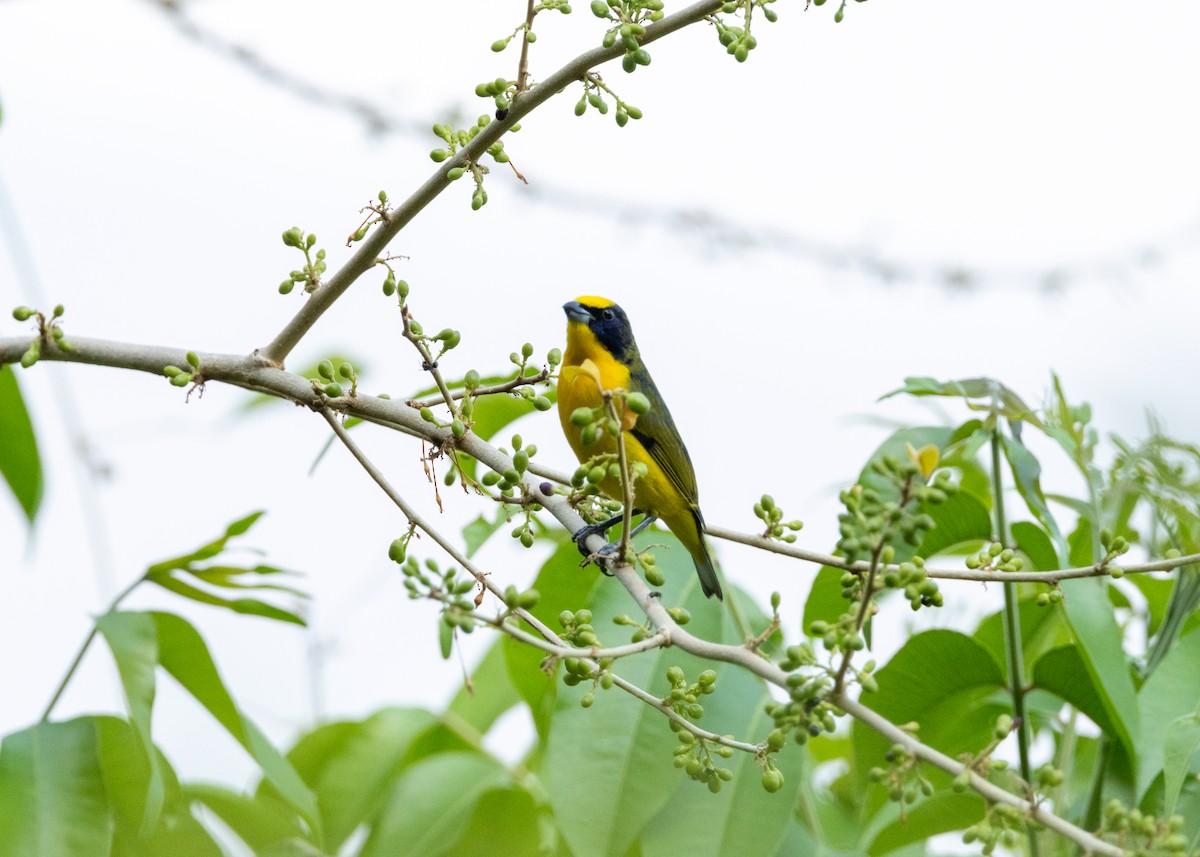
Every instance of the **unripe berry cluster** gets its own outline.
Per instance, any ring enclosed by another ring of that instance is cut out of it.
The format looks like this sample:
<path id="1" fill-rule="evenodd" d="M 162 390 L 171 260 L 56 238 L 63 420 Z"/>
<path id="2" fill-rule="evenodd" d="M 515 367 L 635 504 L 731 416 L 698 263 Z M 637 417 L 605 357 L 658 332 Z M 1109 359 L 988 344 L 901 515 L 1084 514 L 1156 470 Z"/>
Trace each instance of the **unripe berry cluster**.
<path id="1" fill-rule="evenodd" d="M 304 292 L 311 293 L 320 286 L 320 278 L 327 268 L 325 260 L 326 252 L 323 248 L 316 251 L 315 256 L 311 252 L 317 240 L 315 234 L 310 233 L 306 234 L 298 227 L 293 227 L 282 233 L 282 241 L 287 246 L 296 248 L 302 251 L 305 257 L 305 265 L 300 269 L 290 271 L 289 278 L 279 283 L 278 292 L 285 295 L 291 292 L 297 283 L 304 283 Z"/>

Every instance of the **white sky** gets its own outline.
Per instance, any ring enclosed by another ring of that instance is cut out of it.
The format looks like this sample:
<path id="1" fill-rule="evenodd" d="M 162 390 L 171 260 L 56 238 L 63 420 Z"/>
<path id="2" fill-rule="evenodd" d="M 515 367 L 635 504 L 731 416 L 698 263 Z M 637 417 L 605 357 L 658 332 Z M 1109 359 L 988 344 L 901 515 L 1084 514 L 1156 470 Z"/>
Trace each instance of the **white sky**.
<path id="1" fill-rule="evenodd" d="M 908 375 L 995 376 L 1039 402 L 1055 369 L 1074 399 L 1091 401 L 1100 427 L 1137 436 L 1150 406 L 1184 439 L 1200 436 L 1196 357 L 1200 167 L 1194 84 L 1200 77 L 1200 6 L 1173 0 L 1142 9 L 1113 0 L 1027 5 L 921 0 L 851 4 L 840 26 L 825 8 L 783 2 L 747 64 L 737 65 L 701 27 L 652 46 L 653 65 L 631 76 L 607 67 L 604 79 L 646 116 L 619 130 L 610 116 L 573 117 L 574 91 L 540 109 L 505 146 L 535 189 L 551 188 L 620 201 L 629 211 L 615 220 L 609 206 L 540 204 L 503 169 L 492 171 L 487 208 L 472 214 L 466 182 L 443 195 L 395 241 L 418 319 L 464 333 L 447 371 L 500 370 L 517 344 L 561 345 L 563 301 L 588 292 L 622 302 L 692 452 L 710 522 L 753 530 L 752 502 L 766 489 L 806 524 L 801 543 L 825 551 L 835 539 L 836 487 L 850 482 L 884 431 L 866 421 L 929 418 L 905 401 L 874 402 Z M 429 174 L 433 135 L 370 137 L 352 117 L 299 100 L 183 37 L 149 2 L 6 2 L 0 5 L 0 177 L 13 201 L 47 298 L 67 305 L 67 333 L 240 353 L 267 342 L 304 299 L 274 292 L 296 261 L 277 236 L 294 223 L 317 233 L 336 268 L 360 207 L 382 187 L 400 199 Z M 235 414 L 244 393 L 215 385 L 189 404 L 162 379 L 93 368 L 42 365 L 21 377 L 42 438 L 50 486 L 35 538 L 27 540 L 14 503 L 0 505 L 0 734 L 35 721 L 97 611 L 148 563 L 199 544 L 252 508 L 270 510 L 250 540 L 279 565 L 305 570 L 314 598 L 311 633 L 200 608 L 145 590 L 129 606 L 181 610 L 198 623 L 236 697 L 272 737 L 284 742 L 313 720 L 315 685 L 323 716 L 358 716 L 388 703 L 440 705 L 458 688 L 459 668 L 438 658 L 433 607 L 408 603 L 385 549 L 403 525 L 388 502 L 340 450 L 305 475 L 328 430 L 317 417 L 286 406 L 245 419 Z M 197 20 L 321 86 L 362 96 L 421 124 L 489 106 L 472 95 L 476 82 L 513 74 L 517 55 L 487 50 L 522 18 L 521 2 L 334 4 L 208 0 L 195 6 Z M 923 273 L 958 264 L 985 275 L 987 288 L 953 293 L 926 278 L 890 284 L 793 253 L 722 250 L 628 214 L 667 208 L 715 214 L 754 230 L 788 234 L 839 250 L 865 249 Z M 335 348 L 363 356 L 366 391 L 402 394 L 426 385 L 374 277 L 362 280 L 316 327 L 293 364 Z M 163 679 L 155 732 L 182 775 L 248 782 L 253 768 L 213 724 Z M 797 617 L 812 569 L 719 545 L 726 576 L 764 596 L 777 587 Z M 90 442 L 113 476 L 92 489 L 103 539 L 91 540 L 55 388 L 70 388 Z M 598 41 L 603 30 L 581 0 L 574 15 L 539 21 L 534 78 Z M 367 427 L 359 439 L 402 492 L 433 513 L 413 441 Z M 120 709 L 119 688 L 105 651 L 98 646 L 55 713 Z M 32 301 L 5 244 L 0 251 L 0 337 L 22 333 L 7 308 Z M 503 581 L 528 581 L 537 565 L 501 537 L 480 558 Z M 552 413 L 521 426 L 547 464 L 571 466 Z M 1036 274 L 1060 269 L 1095 272 L 1051 297 L 1038 292 Z M 452 532 L 482 507 L 450 491 L 445 527 Z M 304 659 L 305 640 L 326 651 L 322 683 Z M 1142 247 L 1162 251 L 1155 268 L 1129 267 Z M 1068 470 L 1055 466 L 1058 491 L 1078 490 Z"/>

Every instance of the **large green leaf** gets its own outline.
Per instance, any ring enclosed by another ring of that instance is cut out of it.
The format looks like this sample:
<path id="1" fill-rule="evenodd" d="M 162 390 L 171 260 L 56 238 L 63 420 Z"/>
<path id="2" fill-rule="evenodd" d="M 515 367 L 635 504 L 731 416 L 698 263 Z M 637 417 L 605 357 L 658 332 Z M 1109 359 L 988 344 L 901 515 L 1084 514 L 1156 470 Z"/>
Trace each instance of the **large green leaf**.
<path id="1" fill-rule="evenodd" d="M 453 849 L 453 857 L 536 857 L 540 854 L 552 854 L 557 837 L 552 818 L 546 807 L 538 803 L 528 790 L 514 786 L 493 787 L 481 796 Z"/>
<path id="2" fill-rule="evenodd" d="M 222 786 L 206 784 L 189 784 L 182 789 L 185 800 L 202 804 L 215 814 L 247 845 L 257 854 L 279 845 L 306 839 L 303 821 L 291 807 L 266 795 L 247 795 Z"/>
<path id="3" fill-rule="evenodd" d="M 496 639 L 490 645 L 483 658 L 471 673 L 469 684 L 465 684 L 455 695 L 447 710 L 447 716 L 459 718 L 478 733 L 486 733 L 501 716 L 523 700 L 508 675 L 505 663 L 504 639 Z"/>
<path id="4" fill-rule="evenodd" d="M 905 818 L 898 817 L 878 832 L 871 841 L 867 851 L 873 857 L 877 857 L 918 842 L 924 842 L 935 835 L 963 829 L 981 820 L 986 809 L 986 803 L 979 795 L 972 793 L 956 793 L 944 789 L 923 800 L 908 811 Z"/>
<path id="5" fill-rule="evenodd" d="M 1157 578 L 1147 574 L 1132 574 L 1127 579 L 1140 591 L 1146 602 L 1147 635 L 1153 637 L 1157 632 L 1166 613 L 1172 590 L 1176 582 L 1174 578 L 1166 579 Z"/>
<path id="6" fill-rule="evenodd" d="M 1010 525 L 1010 533 L 1015 544 L 1030 559 L 1034 570 L 1043 571 L 1057 570 L 1060 566 L 1057 553 L 1050 535 L 1040 526 L 1032 522 L 1018 521 Z"/>
<path id="7" fill-rule="evenodd" d="M 1139 753 L 1137 771 L 1137 794 L 1139 801 L 1164 766 L 1164 740 L 1172 723 L 1194 712 L 1200 699 L 1200 672 L 1196 669 L 1200 661 L 1200 632 L 1193 632 L 1179 640 L 1142 686 L 1137 698 L 1140 720 Z"/>
<path id="8" fill-rule="evenodd" d="M 1123 646 L 1123 636 L 1107 598 L 1105 584 L 1095 579 L 1063 581 L 1062 588 L 1064 597 L 1060 607 L 1071 629 L 1082 662 L 1117 738 L 1126 752 L 1130 761 L 1136 764 L 1137 756 L 1136 737 L 1139 733 L 1137 697 L 1130 674 L 1128 659 Z"/>
<path id="9" fill-rule="evenodd" d="M 700 788 L 669 763 L 676 742 L 662 714 L 618 689 L 596 691 L 595 705 L 585 710 L 578 701 L 591 685 L 573 688 L 560 688 L 553 720 L 540 769 L 564 839 L 575 857 L 624 857 L 647 823 L 664 808 L 676 787 Z M 664 604 L 684 606 L 692 613 L 688 631 L 704 639 L 730 641 L 724 620 L 728 609 L 720 602 L 703 598 L 692 562 L 676 540 L 655 533 L 655 540 L 671 547 L 655 552 L 667 583 L 661 590 Z M 713 665 L 673 649 L 657 649 L 618 661 L 618 674 L 655 695 L 665 695 L 669 688 L 665 673 L 670 665 L 679 665 L 691 680 Z M 625 630 L 612 625 L 614 615 L 630 613 L 633 605 L 623 587 L 608 579 L 595 588 L 591 609 L 602 643 L 626 643 Z M 741 732 L 746 724 L 712 722 L 707 714 L 700 724 L 714 731 Z"/>
<path id="10" fill-rule="evenodd" d="M 496 760 L 485 754 L 475 752 L 439 753 L 415 764 L 405 770 L 362 848 L 361 857 L 392 857 L 401 853 L 433 857 L 455 853 L 455 846 L 463 831 L 463 821 L 469 817 L 484 794 L 511 781 L 507 772 Z"/>
<path id="11" fill-rule="evenodd" d="M 40 507 L 44 488 L 43 474 L 37 442 L 32 423 L 23 400 L 15 372 L 11 366 L 0 365 L 0 439 L 0 471 L 30 524 L 32 524 Z"/>
<path id="12" fill-rule="evenodd" d="M 106 801 L 104 783 L 97 755 L 96 728 L 91 719 L 86 717 L 58 723 L 43 722 L 22 731 L 6 735 L 0 743 L 0 857 L 106 857 L 110 853 L 112 816 Z"/>
<path id="13" fill-rule="evenodd" d="M 863 694 L 862 702 L 893 723 L 919 722 L 919 739 L 953 757 L 963 752 L 978 752 L 991 740 L 996 716 L 1005 709 L 988 699 L 1005 686 L 1002 668 L 990 651 L 972 638 L 958 632 L 939 629 L 924 632 L 911 637 L 889 662 L 876 673 L 879 692 Z M 859 790 L 867 788 L 869 768 L 882 764 L 890 741 L 857 721 L 853 726 L 855 774 Z"/>
<path id="14" fill-rule="evenodd" d="M 1164 757 L 1166 761 L 1163 769 L 1164 777 L 1164 816 L 1169 817 L 1175 814 L 1175 808 L 1186 778 L 1191 770 L 1191 761 L 1200 745 L 1200 710 L 1176 719 L 1168 726 L 1163 742 Z"/>
<path id="15" fill-rule="evenodd" d="M 980 500 L 968 493 L 959 492 L 948 497 L 945 502 L 928 506 L 923 509 L 935 522 L 935 527 L 926 533 L 917 551 L 920 556 L 927 558 L 960 545 L 985 541 L 991 537 L 992 529 L 988 510 Z"/>
<path id="16" fill-rule="evenodd" d="M 240 712 L 221 679 L 207 647 L 197 631 L 184 618 L 168 613 L 152 612 L 157 629 L 160 665 L 219 722 L 259 765 L 265 777 L 284 799 L 304 817 L 316 842 L 321 840 L 320 818 L 315 799 L 295 770 L 254 724 Z"/>
<path id="17" fill-rule="evenodd" d="M 503 508 L 498 508 L 490 520 L 481 514 L 464 526 L 462 533 L 466 550 L 466 555 L 469 559 L 491 536 L 507 523 L 507 517 Z"/>
<path id="18" fill-rule="evenodd" d="M 1018 604 L 1025 672 L 1024 678 L 1031 676 L 1033 666 L 1042 655 L 1051 649 L 1069 645 L 1072 640 L 1071 633 L 1060 612 L 1048 606 L 1037 606 L 1035 595 L 1018 599 Z M 974 634 L 975 639 L 989 650 L 995 659 L 1004 669 L 1007 683 L 1007 652 L 1004 633 L 1004 611 L 1000 610 L 985 617 L 980 623 Z"/>
<path id="19" fill-rule="evenodd" d="M 1092 681 L 1076 644 L 1049 650 L 1036 661 L 1033 671 L 1033 687 L 1051 693 L 1072 705 L 1092 720 L 1106 734 L 1115 736 L 1119 734 L 1104 700 L 1105 692 Z"/>
<path id="20" fill-rule="evenodd" d="M 418 740 L 442 725 L 436 716 L 420 708 L 386 708 L 359 722 L 340 722 L 323 726 L 301 739 L 288 755 L 291 764 L 316 795 L 324 826 L 326 847 L 332 850 L 339 849 L 358 826 L 374 819 L 384 805 L 397 778 L 412 756 Z"/>
<path id="21" fill-rule="evenodd" d="M 149 768 L 148 790 L 146 795 L 140 831 L 143 836 L 148 835 L 157 824 L 165 799 L 162 777 L 158 764 L 158 758 L 151 735 L 151 719 L 156 687 L 155 672 L 158 662 L 157 629 L 153 619 L 148 613 L 132 612 L 110 612 L 96 619 L 96 627 L 110 647 L 122 682 L 131 721 L 140 738 Z"/>
<path id="22" fill-rule="evenodd" d="M 803 614 L 801 632 L 805 634 L 812 623 L 819 620 L 833 625 L 839 617 L 849 609 L 851 603 L 842 596 L 843 588 L 840 581 L 845 571 L 836 567 L 822 566 L 814 577 L 805 605 Z"/>
<path id="23" fill-rule="evenodd" d="M 717 763 L 733 770 L 734 778 L 714 796 L 703 785 L 682 779 L 669 802 L 649 823 L 641 836 L 642 857 L 673 857 L 682 853 L 694 857 L 719 857 L 736 854 L 740 857 L 771 857 L 776 853 L 790 826 L 798 793 L 811 773 L 805 766 L 803 749 L 791 743 L 774 758 L 785 779 L 784 790 L 770 795 L 761 786 L 762 769 L 755 758 L 740 751 L 731 759 Z M 759 680 L 745 671 L 727 667 L 718 672 L 717 692 L 705 700 L 704 726 L 715 731 L 733 731 L 761 740 L 774 726 L 763 707 L 771 698 Z M 664 764 L 672 741 L 664 735 L 660 763 Z"/>
<path id="24" fill-rule="evenodd" d="M 1091 521 L 1085 517 L 1080 517 L 1068 540 L 1069 551 L 1068 562 L 1071 567 L 1086 567 L 1095 563 L 1096 559 Z"/>

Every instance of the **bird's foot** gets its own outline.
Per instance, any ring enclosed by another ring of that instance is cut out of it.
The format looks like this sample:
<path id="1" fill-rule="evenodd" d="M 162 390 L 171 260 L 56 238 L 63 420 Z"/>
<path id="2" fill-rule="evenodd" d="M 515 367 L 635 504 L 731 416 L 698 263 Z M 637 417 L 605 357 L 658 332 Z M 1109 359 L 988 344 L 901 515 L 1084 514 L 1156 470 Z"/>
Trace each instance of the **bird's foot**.
<path id="1" fill-rule="evenodd" d="M 592 552 L 587 549 L 585 544 L 588 538 L 595 534 L 605 535 L 610 528 L 622 520 L 623 515 L 618 515 L 604 521 L 584 526 L 572 534 L 572 538 L 581 554 L 586 557 L 592 556 Z"/>

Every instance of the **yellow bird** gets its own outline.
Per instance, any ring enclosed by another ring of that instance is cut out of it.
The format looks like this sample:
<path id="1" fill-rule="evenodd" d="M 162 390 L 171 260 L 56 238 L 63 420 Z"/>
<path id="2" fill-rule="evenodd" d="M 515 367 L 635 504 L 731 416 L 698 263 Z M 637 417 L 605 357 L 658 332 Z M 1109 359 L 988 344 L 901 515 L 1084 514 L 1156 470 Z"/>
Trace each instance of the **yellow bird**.
<path id="1" fill-rule="evenodd" d="M 628 459 L 646 465 L 647 475 L 633 483 L 634 507 L 647 516 L 637 530 L 660 518 L 683 544 L 693 559 L 705 596 L 722 598 L 721 586 L 703 536 L 704 522 L 699 508 L 696 479 L 690 458 L 669 411 L 641 358 L 626 313 L 609 299 L 585 295 L 563 305 L 567 318 L 567 348 L 563 358 L 558 387 L 558 410 L 565 435 L 581 463 L 597 454 L 616 453 L 616 440 L 605 432 L 591 446 L 583 445 L 580 427 L 570 423 L 571 414 L 580 407 L 595 408 L 603 405 L 601 390 L 625 389 L 642 393 L 652 403 L 649 412 L 638 417 L 624 438 Z M 598 485 L 603 492 L 616 500 L 623 496 L 620 481 L 609 476 Z M 602 532 L 612 526 L 619 518 L 593 528 L 586 528 L 576 535 L 577 540 L 593 532 Z"/>

